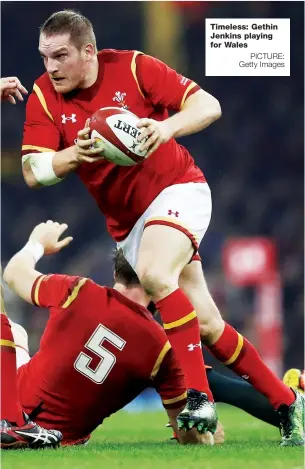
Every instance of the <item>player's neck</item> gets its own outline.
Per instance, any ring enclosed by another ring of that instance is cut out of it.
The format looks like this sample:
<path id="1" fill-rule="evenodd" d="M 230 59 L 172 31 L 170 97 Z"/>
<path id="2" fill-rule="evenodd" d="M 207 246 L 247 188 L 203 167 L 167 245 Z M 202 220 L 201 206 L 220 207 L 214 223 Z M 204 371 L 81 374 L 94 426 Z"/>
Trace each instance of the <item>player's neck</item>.
<path id="1" fill-rule="evenodd" d="M 98 77 L 99 70 L 99 66 L 98 57 L 96 56 L 92 58 L 92 63 L 90 63 L 90 67 L 83 81 L 81 82 L 80 87 L 82 89 L 86 89 L 91 87 L 96 81 Z"/>
<path id="2" fill-rule="evenodd" d="M 147 307 L 150 301 L 150 299 L 145 293 L 142 287 L 141 286 L 137 287 L 130 287 L 128 288 L 124 285 L 120 283 L 115 283 L 114 287 L 113 288 L 132 301 L 141 305 L 142 306 Z"/>

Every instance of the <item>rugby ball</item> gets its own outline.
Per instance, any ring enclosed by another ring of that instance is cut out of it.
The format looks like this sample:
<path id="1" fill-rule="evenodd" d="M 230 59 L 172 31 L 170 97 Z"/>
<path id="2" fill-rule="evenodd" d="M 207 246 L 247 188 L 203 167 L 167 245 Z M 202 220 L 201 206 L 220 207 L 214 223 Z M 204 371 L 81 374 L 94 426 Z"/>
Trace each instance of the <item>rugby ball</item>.
<path id="1" fill-rule="evenodd" d="M 110 162 L 122 166 L 131 166 L 136 165 L 145 161 L 147 150 L 140 151 L 140 147 L 144 141 L 138 142 L 137 138 L 141 131 L 136 126 L 139 120 L 137 116 L 129 111 L 122 108 L 112 107 L 106 107 L 100 109 L 93 114 L 90 120 L 90 131 L 91 138 L 97 139 L 94 145 L 96 148 L 101 147 L 103 157 Z"/>

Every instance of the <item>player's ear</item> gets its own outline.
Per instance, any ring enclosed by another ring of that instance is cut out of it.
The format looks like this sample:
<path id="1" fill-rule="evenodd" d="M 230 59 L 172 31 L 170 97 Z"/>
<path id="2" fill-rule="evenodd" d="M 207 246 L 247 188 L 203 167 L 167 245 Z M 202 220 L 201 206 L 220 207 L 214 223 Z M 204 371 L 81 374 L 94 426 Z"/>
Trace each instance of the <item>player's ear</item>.
<path id="1" fill-rule="evenodd" d="M 92 43 L 88 43 L 85 47 L 85 52 L 86 60 L 89 61 L 95 54 L 95 48 L 93 44 Z"/>

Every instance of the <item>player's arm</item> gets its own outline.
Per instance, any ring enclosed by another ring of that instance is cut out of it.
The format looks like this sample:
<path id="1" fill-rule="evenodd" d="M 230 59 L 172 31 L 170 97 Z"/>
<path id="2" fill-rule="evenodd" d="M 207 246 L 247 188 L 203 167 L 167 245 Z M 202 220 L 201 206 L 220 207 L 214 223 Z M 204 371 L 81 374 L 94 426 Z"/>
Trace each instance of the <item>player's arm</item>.
<path id="1" fill-rule="evenodd" d="M 74 171 L 84 162 L 94 162 L 100 159 L 101 150 L 91 148 L 93 141 L 89 137 L 88 120 L 85 126 L 85 128 L 78 132 L 77 144 L 68 148 L 61 150 L 61 134 L 57 127 L 54 119 L 47 106 L 46 100 L 38 86 L 34 84 L 34 89 L 29 98 L 26 109 L 26 120 L 24 128 L 22 151 L 22 169 L 24 178 L 28 186 L 32 188 L 37 188 L 56 184 L 62 181 L 65 176 Z"/>
<path id="2" fill-rule="evenodd" d="M 180 111 L 175 114 L 166 120 L 165 124 L 168 128 L 168 132 L 175 138 L 180 137 L 199 132 L 207 127 L 221 117 L 221 108 L 217 99 L 202 89 L 200 89 L 186 99 Z"/>
<path id="3" fill-rule="evenodd" d="M 43 255 L 49 255 L 58 252 L 72 241 L 72 237 L 67 237 L 59 241 L 60 237 L 68 227 L 66 224 L 61 224 L 49 220 L 47 223 L 42 223 L 36 226 L 32 232 L 27 243 L 21 251 L 14 255 L 8 263 L 4 271 L 3 277 L 10 287 L 19 296 L 29 303 L 33 303 L 32 294 L 33 286 L 37 280 L 42 274 L 35 269 L 36 264 Z"/>
<path id="4" fill-rule="evenodd" d="M 194 82 L 179 74 L 162 62 L 150 56 L 140 55 L 137 59 L 137 69 L 139 86 L 144 96 L 151 100 L 155 106 L 161 106 L 167 109 L 173 110 L 177 113 L 162 122 L 144 118 L 140 120 L 138 127 L 142 129 L 142 134 L 139 140 L 144 140 L 148 135 L 149 139 L 143 144 L 142 149 L 149 148 L 149 154 L 156 150 L 160 144 L 165 143 L 171 138 L 175 138 L 195 133 L 200 131 L 207 127 L 221 116 L 221 108 L 217 99 L 202 89 Z"/>
<path id="5" fill-rule="evenodd" d="M 56 184 L 62 181 L 64 177 L 76 169 L 79 165 L 75 159 L 75 151 L 74 146 L 58 152 L 51 151 L 45 152 L 33 152 L 29 153 L 23 158 L 22 165 L 22 170 L 25 181 L 30 188 L 39 188 L 44 186 L 48 186 Z"/>
<path id="6" fill-rule="evenodd" d="M 60 151 L 54 152 L 38 152 L 27 154 L 23 159 L 22 167 L 24 178 L 29 187 L 36 188 L 43 186 L 47 186 L 56 184 L 60 182 L 70 173 L 76 170 L 83 162 L 92 163 L 104 158 L 100 156 L 101 152 L 101 148 L 90 148 L 95 140 L 89 138 L 90 127 L 86 127 L 78 132 L 78 137 L 77 144 Z"/>
<path id="7" fill-rule="evenodd" d="M 169 342 L 167 342 L 161 351 L 154 366 L 151 377 L 153 381 L 153 385 L 160 395 L 164 407 L 167 413 L 170 424 L 176 433 L 179 443 L 184 444 L 213 444 L 213 436 L 209 433 L 200 435 L 196 429 L 192 429 L 187 432 L 178 429 L 176 418 L 185 406 L 186 400 L 186 387 L 184 375 L 180 366 L 170 346 Z"/>

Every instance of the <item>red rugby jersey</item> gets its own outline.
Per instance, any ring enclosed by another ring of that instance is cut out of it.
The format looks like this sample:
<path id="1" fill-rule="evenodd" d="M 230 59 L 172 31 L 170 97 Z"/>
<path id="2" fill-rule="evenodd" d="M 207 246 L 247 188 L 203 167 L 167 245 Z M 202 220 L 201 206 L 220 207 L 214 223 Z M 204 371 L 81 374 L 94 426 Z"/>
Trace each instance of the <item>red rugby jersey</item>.
<path id="1" fill-rule="evenodd" d="M 98 54 L 99 72 L 97 81 L 89 89 L 74 91 L 65 95 L 56 93 L 46 72 L 36 80 L 27 104 L 23 139 L 22 154 L 37 151 L 57 151 L 73 145 L 78 131 L 83 128 L 86 120 L 99 108 L 110 106 L 125 107 L 141 118 L 147 117 L 161 121 L 167 118 L 169 110 L 178 111 L 189 96 L 200 88 L 197 84 L 179 74 L 159 60 L 136 51 L 103 50 Z M 77 173 L 95 199 L 100 209 L 106 217 L 108 231 L 116 241 L 120 241 L 126 237 L 138 219 L 162 190 L 171 185 L 180 183 L 205 181 L 202 173 L 187 150 L 173 139 L 164 144 L 143 163 L 132 167 L 121 167 L 105 161 L 90 164 L 84 163 L 78 168 Z"/>
<path id="2" fill-rule="evenodd" d="M 62 275 L 44 275 L 39 277 L 33 285 L 32 298 L 36 305 L 49 308 L 50 316 L 41 340 L 40 349 L 28 363 L 18 370 L 18 382 L 20 401 L 25 412 L 29 414 L 35 409 L 41 409 L 34 421 L 48 428 L 56 428 L 62 432 L 65 442 L 78 440 L 86 437 L 106 418 L 123 407 L 147 387 L 155 387 L 161 396 L 164 406 L 179 406 L 184 404 L 186 395 L 184 376 L 172 352 L 164 330 L 146 309 L 126 298 L 116 290 L 100 286 L 89 279 Z"/>

